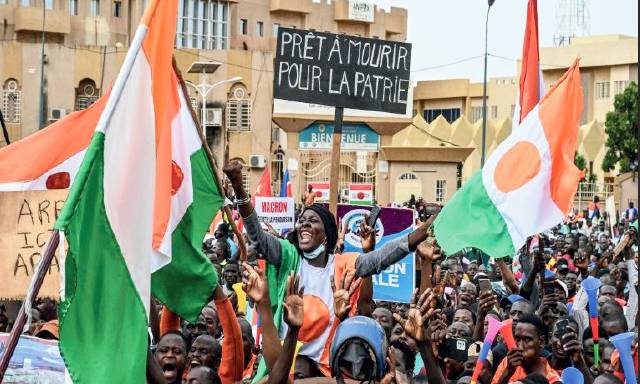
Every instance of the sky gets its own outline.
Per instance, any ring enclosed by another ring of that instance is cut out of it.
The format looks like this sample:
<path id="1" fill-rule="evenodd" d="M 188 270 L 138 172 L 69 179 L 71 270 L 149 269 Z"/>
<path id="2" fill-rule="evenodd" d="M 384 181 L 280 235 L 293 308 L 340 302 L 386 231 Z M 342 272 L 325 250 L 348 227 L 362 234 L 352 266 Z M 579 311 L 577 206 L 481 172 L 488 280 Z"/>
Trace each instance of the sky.
<path id="1" fill-rule="evenodd" d="M 408 12 L 408 42 L 412 43 L 412 75 L 413 81 L 456 78 L 469 78 L 476 82 L 481 82 L 483 77 L 484 32 L 487 0 L 368 0 L 387 9 L 391 6 L 406 8 Z M 505 58 L 488 57 L 488 77 L 516 76 L 516 61 L 521 55 L 526 16 L 527 0 L 496 0 L 490 11 L 489 26 L 488 53 Z M 591 35 L 616 34 L 638 36 L 638 0 L 586 0 L 586 11 L 590 16 L 589 31 Z M 540 47 L 553 46 L 553 37 L 557 30 L 556 13 L 560 0 L 538 0 Z"/>

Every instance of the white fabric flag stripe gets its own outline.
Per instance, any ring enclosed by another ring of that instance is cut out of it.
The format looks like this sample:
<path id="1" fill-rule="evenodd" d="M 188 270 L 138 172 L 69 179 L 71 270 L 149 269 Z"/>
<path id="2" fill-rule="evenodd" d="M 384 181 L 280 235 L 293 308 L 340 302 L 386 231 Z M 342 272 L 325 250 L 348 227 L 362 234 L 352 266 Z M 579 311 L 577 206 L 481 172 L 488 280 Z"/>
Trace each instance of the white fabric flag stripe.
<path id="1" fill-rule="evenodd" d="M 537 105 L 527 116 L 520 126 L 521 128 L 513 131 L 511 135 L 500 144 L 488 159 L 482 171 L 483 183 L 489 197 L 504 219 L 508 229 L 514 245 L 514 249 L 518 249 L 525 243 L 527 235 L 548 229 L 562 220 L 564 215 L 553 200 L 550 191 L 551 168 L 552 164 L 549 146 L 539 115 L 539 109 Z M 521 141 L 533 144 L 540 153 L 540 170 L 534 177 L 521 187 L 507 193 L 501 191 L 495 186 L 494 177 L 498 163 L 508 151 Z M 523 214 L 526 206 L 526 211 L 537 211 L 538 220 L 531 220 L 528 215 Z"/>
<path id="2" fill-rule="evenodd" d="M 178 92 L 180 100 L 180 108 L 178 114 L 172 123 L 172 158 L 179 168 L 184 177 L 178 189 L 171 199 L 171 211 L 168 226 L 164 236 L 159 250 L 154 252 L 152 268 L 152 272 L 154 272 L 170 262 L 172 246 L 171 240 L 173 232 L 182 219 L 185 213 L 193 201 L 193 188 L 191 164 L 191 156 L 203 147 L 200 138 L 196 132 L 196 128 L 192 116 L 181 89 L 178 86 Z M 169 256 L 168 258 L 161 255 Z"/>
<path id="3" fill-rule="evenodd" d="M 72 183 L 78 171 L 86 150 L 82 150 L 51 169 L 37 178 L 36 179 L 22 182 L 4 183 L 0 183 L 0 192 L 7 191 L 16 191 L 39 190 L 47 190 L 46 183 L 49 176 L 59 172 L 68 172 Z"/>
<path id="4" fill-rule="evenodd" d="M 102 116 L 110 112 L 110 106 L 115 105 L 110 121 L 103 123 L 107 119 L 101 118 L 97 130 L 104 131 L 108 126 L 108 132 L 105 136 L 104 153 L 104 200 L 106 213 L 128 269 L 148 316 L 149 307 L 152 245 L 150 239 L 152 238 L 154 203 L 149 197 L 154 195 L 155 187 L 155 139 L 155 121 L 152 92 L 151 69 L 143 50 L 139 50 L 123 89 L 120 102 L 112 103 L 113 96 L 119 95 L 114 91 Z"/>

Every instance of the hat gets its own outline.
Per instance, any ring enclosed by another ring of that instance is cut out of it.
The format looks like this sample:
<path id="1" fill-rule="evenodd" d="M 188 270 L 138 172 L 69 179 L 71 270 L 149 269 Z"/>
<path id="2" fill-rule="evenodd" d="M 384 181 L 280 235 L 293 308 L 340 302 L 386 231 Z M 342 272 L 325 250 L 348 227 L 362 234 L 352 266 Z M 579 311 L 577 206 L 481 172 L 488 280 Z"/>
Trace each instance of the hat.
<path id="1" fill-rule="evenodd" d="M 513 294 L 508 296 L 501 299 L 500 302 L 500 306 L 503 307 L 507 305 L 508 304 L 513 304 L 519 301 L 526 301 L 526 299 L 519 295 Z"/>
<path id="2" fill-rule="evenodd" d="M 469 345 L 467 353 L 469 357 L 478 357 L 482 348 L 483 342 L 477 341 Z M 489 363 L 489 364 L 493 365 L 493 355 L 491 350 L 489 350 L 486 359 Z"/>
<path id="3" fill-rule="evenodd" d="M 566 272 L 568 273 L 570 269 L 568 265 L 569 264 L 563 263 L 562 264 L 558 264 L 557 268 L 557 272 L 559 273 L 567 271 Z"/>
<path id="4" fill-rule="evenodd" d="M 47 339 L 54 339 L 59 340 L 59 325 L 58 320 L 52 320 L 45 323 L 38 329 L 34 335 L 36 337 Z"/>

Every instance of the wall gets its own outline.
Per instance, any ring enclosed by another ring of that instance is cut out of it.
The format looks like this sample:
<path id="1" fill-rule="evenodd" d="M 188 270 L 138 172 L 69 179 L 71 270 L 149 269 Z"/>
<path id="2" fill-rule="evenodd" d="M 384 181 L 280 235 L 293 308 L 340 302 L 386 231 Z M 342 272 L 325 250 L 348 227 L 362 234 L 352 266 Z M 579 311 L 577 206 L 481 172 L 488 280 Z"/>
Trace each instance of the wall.
<path id="1" fill-rule="evenodd" d="M 407 172 L 415 173 L 419 177 L 422 190 L 422 197 L 429 202 L 435 202 L 436 179 L 446 180 L 447 188 L 445 202 L 449 200 L 453 195 L 456 189 L 456 163 L 421 163 L 399 162 L 391 162 L 389 165 L 389 179 L 386 181 L 389 186 L 389 201 L 384 201 L 379 197 L 379 202 L 384 205 L 389 202 L 397 202 L 401 203 L 400 197 L 396 195 L 396 191 L 394 187 L 400 175 Z"/>

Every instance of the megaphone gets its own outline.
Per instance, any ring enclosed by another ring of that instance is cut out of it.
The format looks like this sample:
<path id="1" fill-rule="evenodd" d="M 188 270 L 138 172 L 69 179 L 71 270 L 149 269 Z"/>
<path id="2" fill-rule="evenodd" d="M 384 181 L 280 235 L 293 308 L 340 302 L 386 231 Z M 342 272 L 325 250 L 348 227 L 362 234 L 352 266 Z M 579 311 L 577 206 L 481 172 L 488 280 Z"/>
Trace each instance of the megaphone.
<path id="1" fill-rule="evenodd" d="M 619 354 L 624 373 L 626 384 L 631 384 L 636 383 L 636 374 L 633 360 L 631 352 L 631 346 L 634 335 L 634 332 L 626 332 L 614 336 L 609 339 L 614 345 Z"/>
<path id="2" fill-rule="evenodd" d="M 515 348 L 516 346 L 515 340 L 513 334 L 513 319 L 507 319 L 502 322 L 502 326 L 500 332 L 508 349 L 511 350 Z"/>
<path id="3" fill-rule="evenodd" d="M 589 310 L 589 317 L 598 317 L 598 304 L 597 302 L 598 290 L 602 284 L 600 280 L 591 276 L 582 281 L 581 285 L 583 289 L 584 289 L 588 296 Z"/>
<path id="4" fill-rule="evenodd" d="M 561 380 L 563 384 L 584 384 L 584 377 L 582 373 L 577 369 L 573 367 L 568 367 L 562 371 Z"/>

